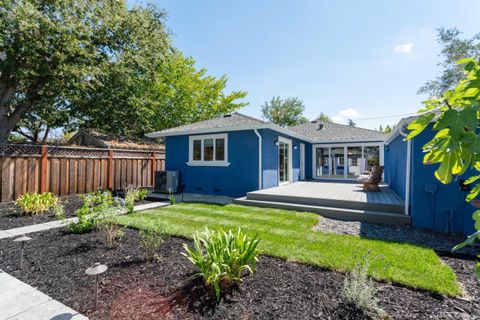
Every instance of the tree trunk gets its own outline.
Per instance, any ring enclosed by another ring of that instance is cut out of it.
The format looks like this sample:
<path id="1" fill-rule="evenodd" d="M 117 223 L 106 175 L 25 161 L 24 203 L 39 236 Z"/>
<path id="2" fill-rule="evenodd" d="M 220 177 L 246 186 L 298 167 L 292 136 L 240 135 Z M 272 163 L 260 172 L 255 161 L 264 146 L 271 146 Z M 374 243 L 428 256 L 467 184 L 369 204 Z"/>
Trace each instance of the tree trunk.
<path id="1" fill-rule="evenodd" d="M 5 107 L 6 110 L 7 106 L 5 105 L 0 105 L 0 114 L 4 113 L 3 116 L 0 116 L 0 145 L 7 143 L 9 137 L 11 133 L 22 116 L 28 108 L 27 105 L 19 105 L 14 111 L 9 114 L 2 112 Z"/>

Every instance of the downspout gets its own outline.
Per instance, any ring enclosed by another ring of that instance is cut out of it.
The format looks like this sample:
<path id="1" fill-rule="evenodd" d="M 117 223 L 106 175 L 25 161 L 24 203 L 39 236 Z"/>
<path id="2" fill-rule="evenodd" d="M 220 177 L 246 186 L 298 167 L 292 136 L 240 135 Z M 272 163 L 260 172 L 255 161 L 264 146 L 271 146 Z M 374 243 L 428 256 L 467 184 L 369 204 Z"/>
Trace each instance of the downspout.
<path id="1" fill-rule="evenodd" d="M 256 128 L 254 131 L 258 138 L 258 144 L 259 148 L 258 153 L 259 151 L 258 162 L 258 171 L 259 169 L 258 180 L 259 190 L 263 189 L 262 188 L 262 137 Z"/>
<path id="2" fill-rule="evenodd" d="M 406 185 L 405 206 L 405 215 L 409 215 L 410 197 L 410 191 L 411 185 L 410 187 L 411 179 L 411 166 L 412 140 L 410 139 L 408 140 L 407 141 L 407 153 L 406 174 Z M 403 130 L 405 129 L 403 128 L 398 132 L 404 137 L 408 136 L 407 135 Z"/>

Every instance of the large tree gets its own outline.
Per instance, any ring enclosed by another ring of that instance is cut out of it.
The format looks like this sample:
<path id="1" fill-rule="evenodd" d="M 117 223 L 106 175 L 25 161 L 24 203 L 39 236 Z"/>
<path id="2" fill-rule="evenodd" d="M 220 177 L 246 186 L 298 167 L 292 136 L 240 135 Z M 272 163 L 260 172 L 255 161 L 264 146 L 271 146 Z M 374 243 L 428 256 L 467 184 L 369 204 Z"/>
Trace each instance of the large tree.
<path id="1" fill-rule="evenodd" d="M 226 77 L 217 78 L 207 75 L 206 69 L 196 69 L 194 59 L 183 56 L 180 52 L 172 51 L 163 61 L 154 68 L 151 77 L 139 77 L 135 74 L 126 73 L 121 65 L 107 74 L 103 86 L 80 98 L 76 103 L 83 105 L 77 109 L 82 112 L 77 117 L 82 119 L 81 127 L 92 128 L 102 131 L 132 137 L 141 137 L 146 133 L 153 131 L 211 118 L 221 114 L 230 113 L 246 104 L 236 100 L 246 97 L 246 92 L 236 91 L 225 95 Z"/>
<path id="2" fill-rule="evenodd" d="M 85 109 L 76 110 L 77 106 L 90 107 L 83 104 L 77 104 L 85 94 L 107 85 L 105 81 L 111 79 L 110 73 L 123 71 L 130 76 L 134 74 L 140 78 L 147 79 L 153 75 L 156 65 L 167 56 L 171 48 L 163 23 L 164 12 L 151 7 L 136 7 L 129 10 L 123 0 L 87 0 L 83 1 L 69 0 L 54 1 L 44 0 L 0 0 L 0 144 L 5 142 L 24 115 L 31 119 L 25 118 L 25 123 L 32 124 L 36 117 L 58 111 L 58 106 L 63 106 L 62 112 L 88 116 Z M 49 119 L 42 118 L 46 129 L 51 124 L 57 125 L 58 118 L 53 117 Z M 104 109 L 105 114 L 110 110 Z"/>
<path id="3" fill-rule="evenodd" d="M 461 59 L 471 57 L 478 59 L 480 58 L 480 33 L 475 34 L 470 38 L 462 38 L 462 33 L 455 28 L 446 29 L 441 27 L 438 31 L 438 41 L 443 47 L 443 48 L 440 54 L 442 61 L 438 64 L 442 69 L 440 75 L 435 79 L 429 81 L 417 91 L 420 94 L 426 94 L 432 97 L 439 97 L 446 91 L 454 88 L 459 81 L 464 78 L 465 74 L 462 66 L 457 64 L 456 62 Z"/>
<path id="4" fill-rule="evenodd" d="M 296 125 L 303 123 L 308 122 L 308 119 L 303 116 L 304 106 L 302 101 L 298 98 L 294 97 L 282 99 L 278 96 L 271 98 L 270 102 L 265 102 L 262 106 L 262 113 L 264 118 L 273 123 L 283 127 Z"/>

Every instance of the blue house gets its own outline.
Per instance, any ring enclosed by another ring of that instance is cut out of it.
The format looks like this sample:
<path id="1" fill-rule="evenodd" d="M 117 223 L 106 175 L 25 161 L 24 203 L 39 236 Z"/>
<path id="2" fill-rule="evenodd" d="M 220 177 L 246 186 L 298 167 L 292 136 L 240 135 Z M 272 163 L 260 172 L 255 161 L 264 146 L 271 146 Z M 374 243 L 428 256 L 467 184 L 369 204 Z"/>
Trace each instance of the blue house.
<path id="1" fill-rule="evenodd" d="M 472 215 L 475 209 L 470 203 L 466 202 L 466 197 L 469 192 L 470 188 L 462 183 L 473 173 L 468 171 L 462 176 L 457 177 L 453 182 L 447 185 L 440 183 L 433 174 L 439 165 L 427 165 L 423 164 L 424 155 L 423 146 L 434 137 L 435 133 L 432 129 L 432 124 L 428 127 L 422 133 L 411 140 L 406 141 L 405 137 L 407 133 L 406 126 L 416 118 L 410 117 L 401 120 L 394 130 L 385 140 L 385 168 L 384 179 L 394 191 L 403 198 L 412 220 L 413 226 L 444 232 L 452 232 L 470 234 L 474 232 Z"/>
<path id="2" fill-rule="evenodd" d="M 238 202 L 242 204 L 313 211 L 329 217 L 384 223 L 410 223 L 415 226 L 441 231 L 469 233 L 472 227 L 471 208 L 465 201 L 466 192 L 460 184 L 442 185 L 433 176 L 435 168 L 423 165 L 422 147 L 433 135 L 427 130 L 410 142 L 404 141 L 405 127 L 413 118 L 403 119 L 390 135 L 367 129 L 316 120 L 296 126 L 285 128 L 238 113 L 233 113 L 216 118 L 147 134 L 151 138 L 164 138 L 166 146 L 166 170 L 179 171 L 184 192 L 190 193 L 242 197 Z M 385 166 L 384 180 L 388 185 L 383 186 L 380 193 L 365 193 L 354 183 L 356 178 L 375 165 Z"/>

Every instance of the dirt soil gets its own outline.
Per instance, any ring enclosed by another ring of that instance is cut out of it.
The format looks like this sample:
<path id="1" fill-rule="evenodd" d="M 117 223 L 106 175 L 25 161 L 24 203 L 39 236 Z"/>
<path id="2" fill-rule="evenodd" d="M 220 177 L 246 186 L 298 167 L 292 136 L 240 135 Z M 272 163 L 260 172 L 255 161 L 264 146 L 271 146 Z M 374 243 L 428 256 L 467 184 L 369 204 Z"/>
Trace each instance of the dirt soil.
<path id="1" fill-rule="evenodd" d="M 0 230 L 5 230 L 36 224 L 57 220 L 52 209 L 52 213 L 48 213 L 36 215 L 28 215 L 22 214 L 22 210 L 12 202 L 0 204 Z M 67 217 L 71 217 L 75 216 L 75 212 L 83 203 L 81 196 L 69 196 L 60 198 L 62 206 L 64 204 L 65 214 Z"/>
<path id="2" fill-rule="evenodd" d="M 10 239 L 0 240 L 0 268 L 54 298 L 93 319 L 315 319 L 369 319 L 364 314 L 344 302 L 341 291 L 345 275 L 341 273 L 261 255 L 256 275 L 244 277 L 244 282 L 217 303 L 211 290 L 205 288 L 201 279 L 193 279 L 196 269 L 182 254 L 182 244 L 190 241 L 173 237 L 167 240 L 158 251 L 160 261 L 150 264 L 144 262 L 142 250 L 138 243 L 138 232 L 128 228 L 116 248 L 110 249 L 105 245 L 103 233 L 97 231 L 82 235 L 68 234 L 64 228 L 49 231 L 33 234 L 33 239 L 26 247 L 26 265 L 23 270 L 19 270 L 19 246 Z M 444 257 L 444 261 L 453 267 L 467 293 L 466 298 L 450 298 L 439 295 L 384 283 L 377 283 L 380 288 L 378 296 L 381 305 L 393 319 L 480 319 L 479 284 L 474 275 L 475 261 L 456 257 Z M 85 270 L 96 262 L 108 264 L 109 270 L 100 277 L 99 305 L 95 311 L 93 297 L 94 279 L 85 274 Z"/>

